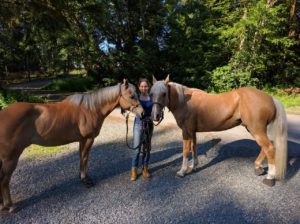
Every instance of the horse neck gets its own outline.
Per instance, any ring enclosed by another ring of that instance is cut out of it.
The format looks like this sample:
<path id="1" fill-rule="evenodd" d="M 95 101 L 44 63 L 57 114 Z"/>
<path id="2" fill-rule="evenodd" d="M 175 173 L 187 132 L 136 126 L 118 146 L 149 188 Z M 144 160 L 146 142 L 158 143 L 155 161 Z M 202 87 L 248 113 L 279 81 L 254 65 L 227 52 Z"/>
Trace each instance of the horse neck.
<path id="1" fill-rule="evenodd" d="M 179 97 L 185 97 L 183 96 L 179 95 L 184 93 L 179 92 L 178 87 L 176 85 L 170 84 L 169 97 L 169 102 L 168 106 L 167 106 L 169 110 L 173 113 L 180 107 L 183 102 L 182 102 L 183 100 Z M 181 85 L 179 88 L 183 88 Z"/>
<path id="2" fill-rule="evenodd" d="M 92 112 L 95 112 L 99 117 L 100 118 L 106 117 L 112 110 L 116 108 L 119 103 L 120 94 L 121 92 L 121 87 L 119 83 L 118 85 L 104 88 L 94 92 L 85 94 L 78 94 L 72 95 L 66 98 L 66 101 L 68 101 L 78 106 L 84 107 L 86 109 Z"/>
<path id="3" fill-rule="evenodd" d="M 107 87 L 99 91 L 102 91 L 102 93 L 107 93 L 112 94 L 105 100 L 101 99 L 100 102 L 98 97 L 98 102 L 95 104 L 99 104 L 97 106 L 97 111 L 99 116 L 104 117 L 108 116 L 119 104 L 119 102 L 121 90 L 120 84 L 117 85 L 112 87 Z M 111 92 L 109 91 L 112 90 Z"/>

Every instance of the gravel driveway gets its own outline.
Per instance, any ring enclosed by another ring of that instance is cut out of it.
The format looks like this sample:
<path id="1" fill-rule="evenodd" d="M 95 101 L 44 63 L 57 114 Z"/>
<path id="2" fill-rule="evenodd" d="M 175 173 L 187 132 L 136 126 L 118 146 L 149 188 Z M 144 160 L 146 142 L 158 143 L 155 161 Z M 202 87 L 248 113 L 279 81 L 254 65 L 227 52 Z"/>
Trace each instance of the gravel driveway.
<path id="1" fill-rule="evenodd" d="M 22 157 L 14 174 L 11 182 L 12 198 L 22 208 L 17 214 L 0 215 L 0 223 L 36 223 L 40 224 L 53 223 L 192 223 L 300 223 L 300 116 L 289 116 L 289 147 L 290 153 L 288 173 L 285 183 L 277 182 L 276 187 L 270 188 L 261 183 L 264 177 L 255 177 L 253 170 L 253 163 L 258 153 L 258 147 L 251 137 L 243 127 L 238 127 L 225 132 L 197 133 L 198 141 L 199 166 L 195 172 L 181 179 L 174 176 L 181 166 L 181 131 L 175 124 L 172 115 L 168 114 L 163 122 L 154 130 L 152 153 L 150 170 L 154 177 L 149 181 L 144 180 L 140 176 L 136 182 L 129 181 L 131 160 L 130 156 L 131 150 L 125 147 L 125 121 L 116 110 L 107 118 L 90 154 L 89 163 L 89 174 L 95 182 L 95 187 L 87 188 L 79 181 L 79 157 L 76 143 L 70 144 L 66 150 L 52 157 L 27 159 Z"/>

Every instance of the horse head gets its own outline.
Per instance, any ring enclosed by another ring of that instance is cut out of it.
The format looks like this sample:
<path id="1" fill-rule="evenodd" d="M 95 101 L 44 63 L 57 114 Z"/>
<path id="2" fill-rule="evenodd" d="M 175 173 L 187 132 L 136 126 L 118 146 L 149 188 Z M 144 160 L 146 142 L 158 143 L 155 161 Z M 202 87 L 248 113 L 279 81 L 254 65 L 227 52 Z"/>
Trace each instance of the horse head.
<path id="1" fill-rule="evenodd" d="M 163 111 L 164 107 L 169 105 L 170 99 L 169 100 L 170 94 L 170 86 L 168 85 L 169 81 L 169 74 L 165 80 L 157 81 L 153 75 L 153 85 L 151 89 L 150 94 L 152 98 L 153 104 L 152 109 L 152 113 L 151 115 L 153 120 L 156 121 L 161 121 L 159 120 L 163 119 Z"/>
<path id="2" fill-rule="evenodd" d="M 143 108 L 140 103 L 137 95 L 135 86 L 132 84 L 128 83 L 127 79 L 124 79 L 122 84 L 121 85 L 120 98 L 119 103 L 122 109 L 124 110 L 128 110 L 132 112 L 137 115 L 137 116 L 142 117 L 144 112 Z"/>

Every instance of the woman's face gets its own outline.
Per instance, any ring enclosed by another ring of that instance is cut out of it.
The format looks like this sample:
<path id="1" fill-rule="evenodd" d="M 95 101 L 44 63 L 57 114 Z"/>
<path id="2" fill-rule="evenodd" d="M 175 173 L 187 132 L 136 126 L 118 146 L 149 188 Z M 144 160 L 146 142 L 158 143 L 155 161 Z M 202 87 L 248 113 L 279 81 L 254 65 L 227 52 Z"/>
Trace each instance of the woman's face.
<path id="1" fill-rule="evenodd" d="M 148 93 L 149 87 L 146 81 L 142 81 L 139 86 L 139 89 L 142 94 L 147 95 Z"/>

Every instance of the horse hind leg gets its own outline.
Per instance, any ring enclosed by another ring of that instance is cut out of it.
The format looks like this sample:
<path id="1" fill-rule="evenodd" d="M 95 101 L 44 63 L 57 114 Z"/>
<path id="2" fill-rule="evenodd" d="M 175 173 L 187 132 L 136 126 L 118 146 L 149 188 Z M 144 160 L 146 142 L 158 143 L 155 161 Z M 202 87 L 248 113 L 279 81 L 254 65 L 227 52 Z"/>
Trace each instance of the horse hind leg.
<path id="1" fill-rule="evenodd" d="M 13 205 L 11 198 L 9 185 L 11 178 L 12 174 L 16 167 L 18 162 L 18 158 L 13 158 L 15 159 L 7 160 L 2 160 L 2 166 L 0 172 L 0 185 L 3 203 L 3 204 L 0 210 L 3 211 L 14 212 L 16 211 L 16 207 L 14 206 Z"/>
<path id="2" fill-rule="evenodd" d="M 266 155 L 268 163 L 268 172 L 267 176 L 263 181 L 263 183 L 269 186 L 274 186 L 275 184 L 275 176 L 276 172 L 275 165 L 275 148 L 274 146 L 267 136 L 268 135 L 264 132 L 259 134 L 254 135 L 254 137 L 256 141 L 265 155 Z M 263 158 L 263 154 L 262 154 L 258 157 L 258 161 Z"/>
<path id="3" fill-rule="evenodd" d="M 3 177 L 4 173 L 3 175 L 2 168 L 2 161 L 0 158 L 0 184 Z M 1 183 L 0 185 L 0 206 L 2 206 L 3 200 L 1 188 Z"/>
<path id="4" fill-rule="evenodd" d="M 266 173 L 266 172 L 262 166 L 262 163 L 266 156 L 263 150 L 261 149 L 259 154 L 256 160 L 255 159 L 254 168 L 255 175 L 259 176 L 267 174 Z"/>

